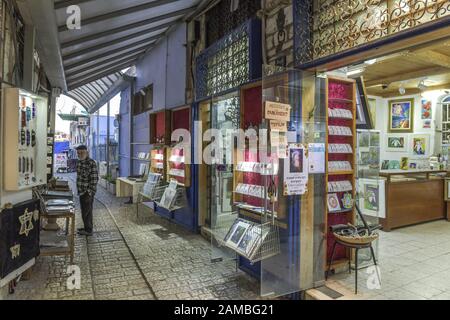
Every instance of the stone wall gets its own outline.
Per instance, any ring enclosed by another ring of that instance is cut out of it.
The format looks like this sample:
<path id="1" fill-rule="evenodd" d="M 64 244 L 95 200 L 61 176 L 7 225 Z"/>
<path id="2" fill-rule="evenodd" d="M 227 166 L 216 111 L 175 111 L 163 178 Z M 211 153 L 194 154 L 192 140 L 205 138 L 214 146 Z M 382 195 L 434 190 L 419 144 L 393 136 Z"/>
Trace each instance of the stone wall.
<path id="1" fill-rule="evenodd" d="M 291 2 L 291 1 L 268 0 L 264 11 L 266 28 L 265 32 L 266 36 L 265 46 L 266 58 L 266 63 L 272 65 L 279 65 L 293 68 L 294 62 L 293 48 L 294 42 L 293 8 Z"/>

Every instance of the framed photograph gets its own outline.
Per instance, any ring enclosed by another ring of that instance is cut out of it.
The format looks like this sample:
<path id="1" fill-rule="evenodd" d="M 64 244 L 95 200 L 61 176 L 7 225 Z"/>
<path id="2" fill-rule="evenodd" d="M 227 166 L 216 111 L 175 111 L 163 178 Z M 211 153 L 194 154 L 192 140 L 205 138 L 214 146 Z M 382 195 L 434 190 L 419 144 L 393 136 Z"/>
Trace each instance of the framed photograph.
<path id="1" fill-rule="evenodd" d="M 342 210 L 336 193 L 332 193 L 327 195 L 327 203 L 329 212 L 334 212 Z"/>
<path id="2" fill-rule="evenodd" d="M 231 231 L 227 237 L 226 244 L 231 248 L 237 249 L 241 241 L 244 237 L 247 232 L 252 225 L 250 222 L 245 221 L 241 219 L 240 219 L 234 224 L 233 225 Z"/>
<path id="3" fill-rule="evenodd" d="M 385 181 L 381 179 L 380 180 L 374 179 L 358 179 L 359 199 L 359 207 L 364 215 L 372 216 L 380 218 L 386 218 L 385 207 Z"/>
<path id="4" fill-rule="evenodd" d="M 388 170 L 389 168 L 389 160 L 383 160 L 381 170 Z"/>
<path id="5" fill-rule="evenodd" d="M 370 141 L 370 133 L 367 131 L 360 131 L 362 132 L 358 132 L 358 139 L 359 141 L 358 146 L 361 148 L 365 148 L 369 147 Z"/>
<path id="6" fill-rule="evenodd" d="M 389 115 L 388 132 L 397 132 L 412 133 L 414 128 L 413 126 L 414 114 L 414 100 L 412 97 L 411 99 L 395 100 L 389 101 Z"/>
<path id="7" fill-rule="evenodd" d="M 391 152 L 407 152 L 408 140 L 408 135 L 405 135 L 393 134 L 391 135 L 387 135 L 386 138 L 386 151 Z"/>
<path id="8" fill-rule="evenodd" d="M 411 154 L 415 156 L 425 156 L 429 155 L 430 149 L 430 136 L 428 135 L 413 135 L 411 140 Z"/>

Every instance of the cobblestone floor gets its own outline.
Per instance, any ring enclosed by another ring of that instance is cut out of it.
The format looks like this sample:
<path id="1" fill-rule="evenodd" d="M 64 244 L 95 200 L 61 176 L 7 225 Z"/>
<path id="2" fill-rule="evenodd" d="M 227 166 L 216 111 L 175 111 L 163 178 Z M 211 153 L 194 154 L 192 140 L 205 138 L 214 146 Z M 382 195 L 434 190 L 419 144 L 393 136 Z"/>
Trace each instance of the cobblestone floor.
<path id="1" fill-rule="evenodd" d="M 188 232 L 164 219 L 152 214 L 149 210 L 141 209 L 139 219 L 136 215 L 135 206 L 123 204 L 124 200 L 113 197 L 99 186 L 94 207 L 94 215 L 95 235 L 90 238 L 77 236 L 76 245 L 75 264 L 80 267 L 82 276 L 81 290 L 69 291 L 66 285 L 68 276 L 66 272 L 69 260 L 63 257 L 39 257 L 30 280 L 19 282 L 14 295 L 10 295 L 7 299 L 29 299 L 33 300 L 46 299 L 168 299 L 257 299 L 259 291 L 258 282 L 241 272 L 236 272 L 234 261 L 211 263 L 211 244 L 199 235 Z M 77 227 L 81 226 L 81 217 L 77 213 Z"/>

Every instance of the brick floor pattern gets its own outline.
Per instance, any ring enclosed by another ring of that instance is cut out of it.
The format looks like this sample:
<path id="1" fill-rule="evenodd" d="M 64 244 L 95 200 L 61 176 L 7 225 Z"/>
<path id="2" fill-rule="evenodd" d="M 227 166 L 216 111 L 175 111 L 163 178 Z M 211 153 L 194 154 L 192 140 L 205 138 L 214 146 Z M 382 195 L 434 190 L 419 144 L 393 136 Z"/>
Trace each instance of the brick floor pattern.
<path id="1" fill-rule="evenodd" d="M 211 244 L 200 235 L 191 233 L 176 225 L 154 214 L 149 209 L 141 208 L 137 218 L 135 205 L 124 205 L 124 199 L 116 198 L 99 186 L 94 205 L 94 222 L 95 232 L 93 237 L 76 236 L 76 250 L 74 264 L 81 268 L 81 290 L 68 290 L 66 283 L 68 278 L 67 269 L 70 260 L 65 257 L 39 257 L 29 280 L 19 282 L 14 295 L 9 295 L 6 299 L 17 300 L 54 300 L 58 299 L 69 300 L 151 300 L 155 299 L 170 300 L 185 299 L 194 300 L 211 299 L 230 300 L 259 298 L 259 282 L 240 271 L 236 272 L 235 262 L 227 259 L 221 262 L 211 262 Z M 77 211 L 76 227 L 82 227 L 81 217 Z M 78 209 L 78 200 L 75 198 Z"/>

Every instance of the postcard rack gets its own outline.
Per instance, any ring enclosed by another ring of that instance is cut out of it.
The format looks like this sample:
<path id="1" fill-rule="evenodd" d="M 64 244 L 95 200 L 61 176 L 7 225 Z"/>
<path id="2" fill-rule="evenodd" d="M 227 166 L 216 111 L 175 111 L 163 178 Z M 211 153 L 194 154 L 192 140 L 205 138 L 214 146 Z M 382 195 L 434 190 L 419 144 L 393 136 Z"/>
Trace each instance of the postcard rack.
<path id="1" fill-rule="evenodd" d="M 171 203 L 169 207 L 167 207 L 162 203 L 162 199 L 166 190 L 169 186 L 169 184 L 164 184 L 166 185 L 159 186 L 154 189 L 153 199 L 154 199 L 155 204 L 171 212 L 177 210 L 181 209 L 187 206 L 187 199 L 185 187 L 181 185 L 177 185 L 176 192 L 174 196 L 174 200 Z"/>
<path id="2" fill-rule="evenodd" d="M 237 218 L 232 225 L 231 228 L 227 224 L 214 231 L 214 237 L 217 242 L 217 247 L 225 247 L 233 251 L 238 255 L 247 259 L 252 265 L 263 260 L 270 258 L 279 254 L 281 250 L 280 245 L 279 227 L 271 221 L 264 223 L 253 223 L 247 220 L 241 218 Z M 238 224 L 241 224 L 246 227 L 245 229 Z M 237 236 L 241 233 L 241 236 Z"/>

